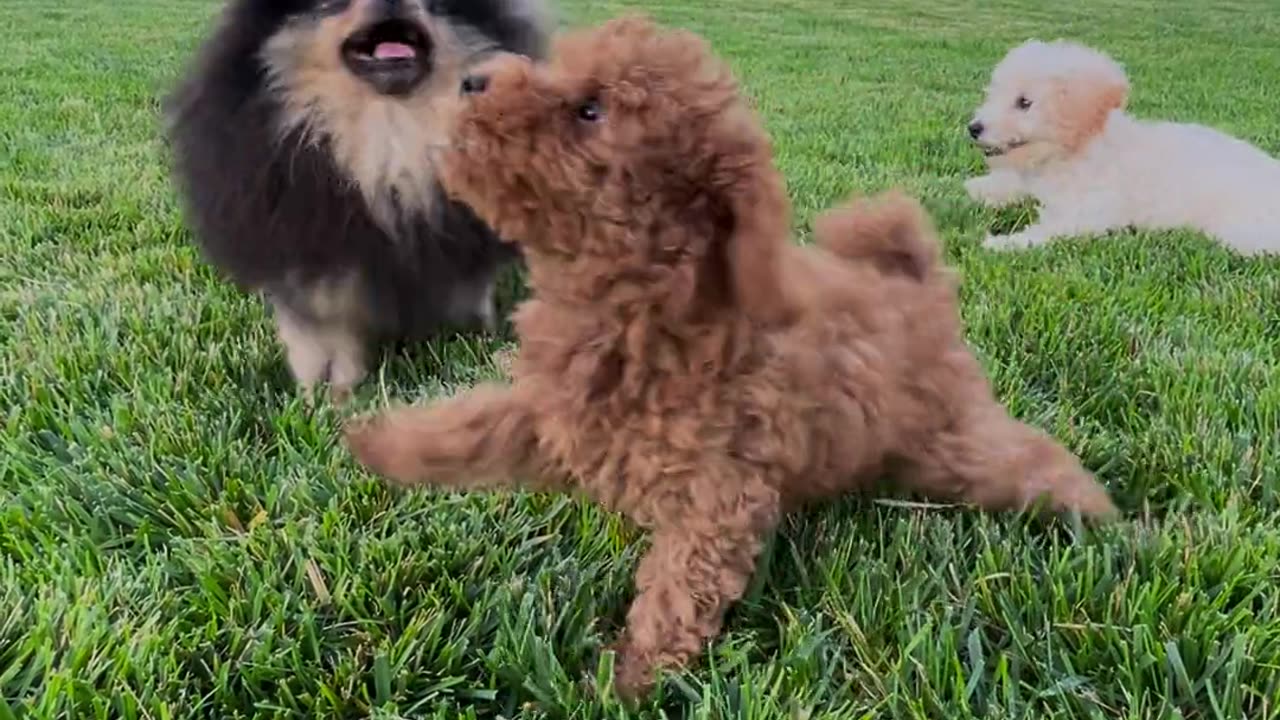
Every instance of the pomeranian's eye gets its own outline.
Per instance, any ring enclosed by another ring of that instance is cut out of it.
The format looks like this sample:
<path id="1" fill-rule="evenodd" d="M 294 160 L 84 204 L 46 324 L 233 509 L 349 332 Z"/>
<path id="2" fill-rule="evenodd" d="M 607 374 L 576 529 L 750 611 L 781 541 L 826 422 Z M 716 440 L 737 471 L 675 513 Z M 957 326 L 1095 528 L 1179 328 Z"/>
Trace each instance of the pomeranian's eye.
<path id="1" fill-rule="evenodd" d="M 1027 110 L 1032 106 L 1032 102 L 1027 97 L 1023 96 L 1019 96 L 1015 102 L 1015 107 L 1019 110 Z"/>
<path id="2" fill-rule="evenodd" d="M 322 16 L 339 14 L 347 10 L 350 4 L 351 0 L 325 0 L 317 5 L 312 6 L 314 13 Z"/>
<path id="3" fill-rule="evenodd" d="M 576 109 L 576 115 L 579 120 L 592 123 L 597 122 L 602 119 L 603 115 L 599 100 L 593 97 L 588 99 L 579 105 Z"/>

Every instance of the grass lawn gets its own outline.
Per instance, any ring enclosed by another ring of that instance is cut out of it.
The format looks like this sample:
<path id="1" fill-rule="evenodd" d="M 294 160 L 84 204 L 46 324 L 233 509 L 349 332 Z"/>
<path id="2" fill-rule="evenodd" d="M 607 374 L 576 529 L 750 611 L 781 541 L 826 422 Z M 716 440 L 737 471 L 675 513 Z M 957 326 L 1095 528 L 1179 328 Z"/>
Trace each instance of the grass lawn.
<path id="1" fill-rule="evenodd" d="M 1126 518 L 1091 533 L 962 509 L 854 499 L 787 521 L 750 591 L 704 659 L 632 715 L 701 718 L 1280 718 L 1280 260 L 1243 260 L 1190 233 L 1124 236 L 1000 256 L 977 247 L 988 227 L 1027 223 L 1030 207 L 996 214 L 970 204 L 960 182 L 981 168 L 962 131 L 993 63 L 1025 37 L 1073 36 L 1112 51 L 1130 70 L 1137 114 L 1209 122 L 1280 154 L 1280 8 L 1273 0 L 1083 0 L 1053 9 L 1039 1 L 653 0 L 653 15 L 704 32 L 732 62 L 773 132 L 803 237 L 815 212 L 853 192 L 901 185 L 925 198 L 961 271 L 968 334 L 1012 411 L 1061 437 L 1110 486 Z M 601 653 L 624 614 L 642 539 L 616 518 L 561 496 L 396 494 L 355 466 L 335 441 L 336 413 L 308 413 L 296 398 L 262 306 L 219 280 L 192 248 L 167 179 L 157 103 L 217 7 L 213 0 L 2 0 L 0 93 L 0 718 L 467 717 L 616 717 L 628 712 L 593 691 Z M 451 338 L 391 359 L 361 388 L 360 406 L 439 395 L 498 373 L 489 356 L 503 338 Z M 564 0 L 572 22 L 605 19 L 623 3 Z"/>

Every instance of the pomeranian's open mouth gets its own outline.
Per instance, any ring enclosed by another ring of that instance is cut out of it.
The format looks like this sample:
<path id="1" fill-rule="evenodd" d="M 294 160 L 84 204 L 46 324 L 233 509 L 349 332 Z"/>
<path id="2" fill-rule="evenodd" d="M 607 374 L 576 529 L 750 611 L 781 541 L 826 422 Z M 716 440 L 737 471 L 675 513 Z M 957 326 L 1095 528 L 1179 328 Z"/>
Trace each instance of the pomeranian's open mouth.
<path id="1" fill-rule="evenodd" d="M 429 71 L 431 65 L 432 43 L 425 29 L 410 20 L 390 19 L 369 25 L 348 37 L 341 49 L 343 60 L 350 71 L 371 85 L 380 93 L 391 95 L 404 95 L 413 90 Z"/>

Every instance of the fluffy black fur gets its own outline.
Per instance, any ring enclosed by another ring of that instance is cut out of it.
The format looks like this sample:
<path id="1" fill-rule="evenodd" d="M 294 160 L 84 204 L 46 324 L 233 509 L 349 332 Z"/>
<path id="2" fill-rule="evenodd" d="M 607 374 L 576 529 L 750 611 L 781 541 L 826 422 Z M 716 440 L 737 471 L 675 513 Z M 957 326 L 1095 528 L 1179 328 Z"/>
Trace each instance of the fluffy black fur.
<path id="1" fill-rule="evenodd" d="M 280 136 L 281 99 L 272 91 L 261 55 L 265 43 L 298 14 L 316 11 L 320 0 L 234 0 L 166 105 L 177 183 L 184 196 L 187 215 L 206 258 L 246 291 L 261 292 L 305 319 L 312 309 L 304 297 L 317 283 L 356 271 L 360 278 L 362 313 L 369 319 L 361 334 L 370 339 L 422 339 L 444 324 L 475 319 L 449 317 L 453 294 L 493 276 L 502 263 L 517 256 L 512 246 L 502 242 L 465 207 L 447 200 L 437 186 L 438 199 L 427 214 L 401 207 L 393 229 L 377 223 L 356 185 L 337 165 L 325 142 L 307 142 L 297 133 Z M 545 39 L 534 21 L 515 12 L 508 0 L 450 0 L 431 4 L 431 14 L 480 32 L 498 48 L 537 57 Z"/>

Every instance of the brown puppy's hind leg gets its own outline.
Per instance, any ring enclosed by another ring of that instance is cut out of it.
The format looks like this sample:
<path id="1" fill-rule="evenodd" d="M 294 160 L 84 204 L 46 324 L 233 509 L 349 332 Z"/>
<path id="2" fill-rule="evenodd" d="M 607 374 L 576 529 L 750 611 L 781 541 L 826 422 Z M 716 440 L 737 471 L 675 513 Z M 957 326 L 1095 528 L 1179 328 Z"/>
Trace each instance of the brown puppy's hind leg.
<path id="1" fill-rule="evenodd" d="M 1107 492 L 1066 448 L 1045 433 L 1011 417 L 1000 407 L 994 406 L 981 412 L 972 414 L 937 434 L 910 455 L 900 479 L 904 484 L 936 496 L 959 498 L 990 510 L 1023 510 L 1042 500 L 1055 512 L 1077 511 L 1087 517 L 1100 520 L 1110 519 L 1118 513 Z"/>

